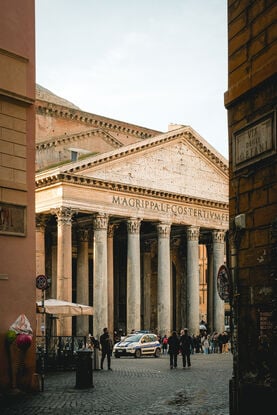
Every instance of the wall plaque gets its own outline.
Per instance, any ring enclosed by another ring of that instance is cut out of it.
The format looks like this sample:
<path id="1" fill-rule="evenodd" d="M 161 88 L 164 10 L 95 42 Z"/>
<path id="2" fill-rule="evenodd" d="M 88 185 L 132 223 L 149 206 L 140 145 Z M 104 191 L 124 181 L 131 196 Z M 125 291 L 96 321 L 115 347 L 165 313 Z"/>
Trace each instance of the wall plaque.
<path id="1" fill-rule="evenodd" d="M 244 128 L 234 133 L 233 148 L 233 164 L 234 170 L 237 170 L 258 161 L 275 153 L 276 151 L 276 120 L 275 113 L 272 113 L 255 122 L 248 125 Z"/>
<path id="2" fill-rule="evenodd" d="M 0 203 L 0 234 L 12 235 L 19 236 L 26 236 L 26 207 L 24 206 L 13 205 L 11 204 Z"/>

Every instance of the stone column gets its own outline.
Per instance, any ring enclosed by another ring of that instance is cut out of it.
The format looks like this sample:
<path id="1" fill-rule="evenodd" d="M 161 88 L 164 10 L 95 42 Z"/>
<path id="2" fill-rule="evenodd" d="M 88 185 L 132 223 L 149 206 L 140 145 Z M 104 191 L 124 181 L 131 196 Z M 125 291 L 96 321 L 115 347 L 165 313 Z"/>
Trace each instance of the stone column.
<path id="1" fill-rule="evenodd" d="M 89 276 L 88 255 L 88 251 L 89 231 L 86 229 L 80 229 L 78 232 L 79 240 L 77 252 L 77 293 L 76 298 L 78 303 L 86 305 L 89 305 Z M 76 332 L 77 336 L 87 336 L 89 331 L 89 316 L 78 316 L 76 320 Z"/>
<path id="2" fill-rule="evenodd" d="M 151 245 L 149 242 L 145 242 L 144 247 L 143 264 L 143 269 L 144 273 L 143 278 L 144 286 L 143 299 L 143 306 L 144 324 L 143 328 L 147 330 L 150 330 L 151 324 Z"/>
<path id="3" fill-rule="evenodd" d="M 179 328 L 184 327 L 184 321 L 182 318 L 183 311 L 182 306 L 183 306 L 182 295 L 183 285 L 182 276 L 180 272 L 180 239 L 173 237 L 170 241 L 170 250 L 171 264 L 174 264 L 174 271 L 171 265 L 171 274 L 172 296 L 172 304 L 171 308 L 172 312 L 172 328 Z"/>
<path id="4" fill-rule="evenodd" d="M 171 224 L 167 223 L 160 223 L 157 225 L 158 235 L 158 269 L 157 292 L 157 309 L 158 333 L 162 335 L 166 334 L 169 335 L 171 331 L 172 327 L 172 297 L 171 274 L 170 247 L 170 234 Z"/>
<path id="5" fill-rule="evenodd" d="M 213 298 L 214 294 L 213 293 L 214 287 L 213 262 L 213 247 L 211 244 L 207 244 L 207 261 L 208 265 L 207 272 L 207 303 L 207 322 L 208 326 L 212 331 L 214 326 L 213 315 Z"/>
<path id="6" fill-rule="evenodd" d="M 62 207 L 55 210 L 53 213 L 55 213 L 57 218 L 57 252 L 57 299 L 59 299 L 71 302 L 72 300 L 72 218 L 74 211 L 70 208 Z M 58 319 L 60 320 L 57 329 L 57 334 L 60 335 L 68 336 L 72 335 L 72 319 L 68 317 Z"/>
<path id="7" fill-rule="evenodd" d="M 51 259 L 52 263 L 51 270 L 51 297 L 53 298 L 57 298 L 57 232 L 52 232 L 51 235 Z"/>
<path id="8" fill-rule="evenodd" d="M 213 292 L 213 309 L 214 313 L 213 314 L 214 330 L 220 332 L 224 331 L 225 326 L 224 322 L 225 318 L 225 305 L 224 301 L 219 296 L 217 288 L 217 276 L 220 266 L 224 264 L 224 247 L 225 247 L 224 243 L 225 231 L 221 230 L 212 230 L 213 248 L 213 281 L 214 285 Z"/>
<path id="9" fill-rule="evenodd" d="M 113 224 L 108 224 L 108 231 L 107 248 L 108 252 L 107 261 L 107 267 L 108 277 L 107 282 L 108 288 L 107 286 L 108 292 L 108 325 L 109 331 L 112 337 L 114 330 L 114 254 L 113 250 L 114 236 L 114 232 L 117 225 Z"/>
<path id="10" fill-rule="evenodd" d="M 93 307 L 94 311 L 93 324 L 93 335 L 99 340 L 100 335 L 103 333 L 103 328 L 108 326 L 108 299 L 107 276 L 107 238 L 108 218 L 106 214 L 102 214 L 98 213 L 93 219 L 94 239 L 94 250 L 93 273 Z"/>
<path id="11" fill-rule="evenodd" d="M 140 330 L 141 326 L 141 304 L 140 261 L 140 224 L 141 220 L 137 218 L 132 218 L 127 221 L 128 238 L 127 257 L 127 333 L 130 333 L 132 329 Z"/>
<path id="12" fill-rule="evenodd" d="M 191 334 L 199 334 L 199 325 L 200 321 L 199 314 L 199 227 L 191 226 L 187 228 L 187 325 L 189 330 Z"/>
<path id="13" fill-rule="evenodd" d="M 40 215 L 36 215 L 36 276 L 41 275 L 45 275 L 45 234 L 46 220 L 46 216 L 42 214 L 38 214 Z M 44 316 L 37 314 L 37 335 L 41 336 L 45 334 L 45 320 Z M 43 290 L 36 289 L 36 300 L 39 301 L 43 300 L 43 296 L 44 294 Z"/>

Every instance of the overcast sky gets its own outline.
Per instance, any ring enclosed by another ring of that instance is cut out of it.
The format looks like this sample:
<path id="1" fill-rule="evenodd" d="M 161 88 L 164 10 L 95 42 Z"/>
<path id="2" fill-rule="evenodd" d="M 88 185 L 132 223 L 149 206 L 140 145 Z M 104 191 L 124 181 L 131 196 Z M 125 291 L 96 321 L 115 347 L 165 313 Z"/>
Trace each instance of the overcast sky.
<path id="1" fill-rule="evenodd" d="M 36 82 L 56 94 L 72 102 L 87 112 L 161 131 L 167 131 L 170 123 L 189 125 L 194 129 L 218 151 L 228 159 L 227 112 L 224 106 L 224 93 L 227 89 L 227 0 L 36 0 Z"/>

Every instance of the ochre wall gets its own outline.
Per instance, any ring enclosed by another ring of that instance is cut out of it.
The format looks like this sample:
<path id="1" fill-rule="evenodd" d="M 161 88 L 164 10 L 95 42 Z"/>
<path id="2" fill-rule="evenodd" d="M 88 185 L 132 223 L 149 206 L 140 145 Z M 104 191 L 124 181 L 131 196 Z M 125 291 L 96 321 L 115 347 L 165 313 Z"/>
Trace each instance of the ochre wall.
<path id="1" fill-rule="evenodd" d="M 17 1 L 13 0 L 1 0 L 0 27 L 0 152 L 0 206 L 2 211 L 9 212 L 9 217 L 1 218 L 0 229 L 0 251 L 1 255 L 0 270 L 0 391 L 15 387 L 26 390 L 32 389 L 35 369 L 35 338 L 26 353 L 23 361 L 17 363 L 22 371 L 15 367 L 16 376 L 11 377 L 11 370 L 10 363 L 16 363 L 16 356 L 9 361 L 6 345 L 6 332 L 20 314 L 25 314 L 34 331 L 36 327 L 35 285 L 35 198 L 34 188 L 35 166 L 35 115 L 34 111 L 35 89 L 35 17 L 34 0 Z M 13 232 L 17 215 L 14 211 L 19 207 L 25 210 L 24 226 L 26 232 Z M 20 352 L 16 350 L 18 357 Z"/>

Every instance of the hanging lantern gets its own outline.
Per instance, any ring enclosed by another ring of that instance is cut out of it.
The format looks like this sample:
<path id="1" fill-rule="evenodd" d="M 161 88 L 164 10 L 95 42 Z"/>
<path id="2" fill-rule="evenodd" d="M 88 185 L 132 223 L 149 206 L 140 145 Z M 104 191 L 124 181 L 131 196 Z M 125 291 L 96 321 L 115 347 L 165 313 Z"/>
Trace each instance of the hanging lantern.
<path id="1" fill-rule="evenodd" d="M 16 338 L 16 344 L 19 349 L 23 351 L 26 351 L 30 346 L 32 342 L 32 336 L 27 334 L 18 334 Z"/>

